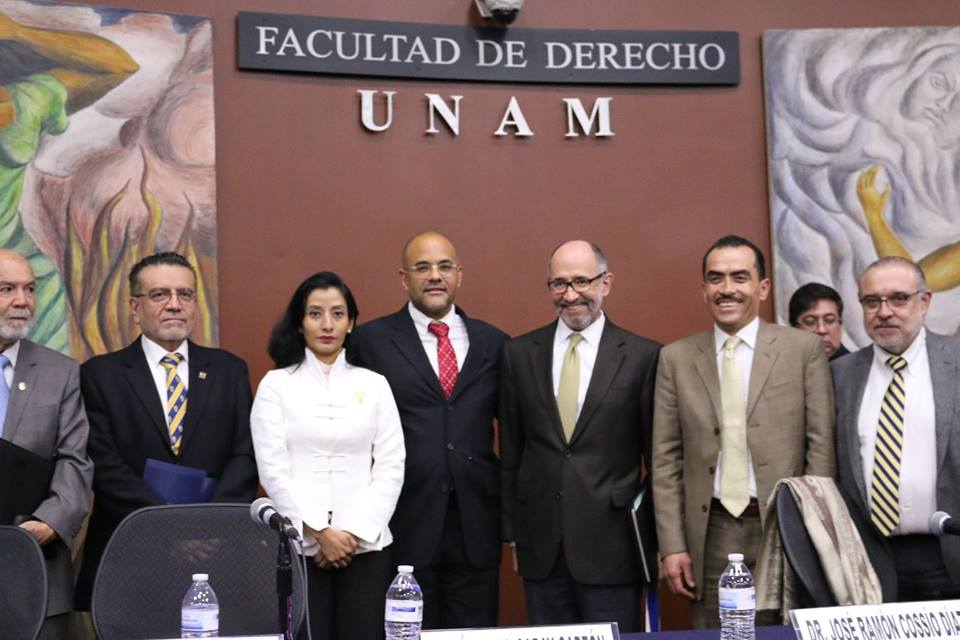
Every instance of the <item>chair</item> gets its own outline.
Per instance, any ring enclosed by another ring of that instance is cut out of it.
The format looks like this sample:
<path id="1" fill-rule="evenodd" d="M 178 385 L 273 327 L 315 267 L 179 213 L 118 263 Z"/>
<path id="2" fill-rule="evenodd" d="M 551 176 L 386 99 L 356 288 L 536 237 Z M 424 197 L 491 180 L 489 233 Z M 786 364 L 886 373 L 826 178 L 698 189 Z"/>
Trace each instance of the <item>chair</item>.
<path id="1" fill-rule="evenodd" d="M 796 574 L 806 593 L 801 595 L 801 605 L 821 607 L 837 605 L 824 573 L 819 556 L 805 527 L 799 507 L 789 487 L 782 484 L 777 491 L 776 502 L 779 532 L 783 548 L 790 564 Z"/>
<path id="2" fill-rule="evenodd" d="M 21 528 L 12 526 L 0 526 L 0 564 L 3 568 L 0 577 L 0 620 L 2 624 L 2 637 L 6 640 L 35 640 L 43 626 L 47 605 L 47 577 L 46 566 L 41 549 L 32 536 Z"/>
<path id="3" fill-rule="evenodd" d="M 211 503 L 146 507 L 127 516 L 116 529 L 106 547 L 95 580 L 91 605 L 94 628 L 100 640 L 138 640 L 150 638 L 179 637 L 181 600 L 191 584 L 192 573 L 206 573 L 220 603 L 220 636 L 267 634 L 279 632 L 276 584 L 277 535 L 272 530 L 251 521 L 247 504 Z M 293 553 L 293 631 L 299 627 L 303 614 L 302 572 Z"/>

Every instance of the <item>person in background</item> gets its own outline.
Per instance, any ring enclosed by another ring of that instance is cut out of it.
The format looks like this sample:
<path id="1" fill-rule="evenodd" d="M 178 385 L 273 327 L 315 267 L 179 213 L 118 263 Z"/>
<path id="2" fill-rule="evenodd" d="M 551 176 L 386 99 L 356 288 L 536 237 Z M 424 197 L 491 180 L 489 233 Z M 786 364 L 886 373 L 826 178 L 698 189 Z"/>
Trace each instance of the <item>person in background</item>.
<path id="1" fill-rule="evenodd" d="M 310 628 L 313 640 L 331 639 L 374 640 L 384 637 L 384 595 L 391 578 L 392 564 L 388 548 L 393 539 L 389 525 L 403 482 L 405 451 L 399 415 L 387 380 L 379 374 L 351 364 L 349 337 L 359 315 L 354 296 L 338 274 L 322 271 L 307 278 L 297 288 L 271 336 L 268 351 L 277 368 L 267 373 L 259 385 L 251 413 L 251 427 L 261 484 L 277 507 L 302 532 L 304 554 L 309 556 L 308 572 Z"/>
<path id="2" fill-rule="evenodd" d="M 842 343 L 843 327 L 843 302 L 838 292 L 829 286 L 816 282 L 803 285 L 794 292 L 789 302 L 789 322 L 791 326 L 818 335 L 829 360 L 832 361 L 850 352 Z"/>

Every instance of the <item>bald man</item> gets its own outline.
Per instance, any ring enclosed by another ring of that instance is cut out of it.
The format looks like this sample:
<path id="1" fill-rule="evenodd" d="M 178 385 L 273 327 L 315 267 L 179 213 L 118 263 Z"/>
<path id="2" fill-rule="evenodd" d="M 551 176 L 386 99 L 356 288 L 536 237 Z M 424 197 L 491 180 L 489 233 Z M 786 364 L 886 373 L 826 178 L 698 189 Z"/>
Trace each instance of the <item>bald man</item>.
<path id="1" fill-rule="evenodd" d="M 88 424 L 80 393 L 78 364 L 65 356 L 25 339 L 31 329 L 35 308 L 36 280 L 29 263 L 17 253 L 0 249 L 0 366 L 2 373 L 0 398 L 0 436 L 11 444 L 50 461 L 53 470 L 47 491 L 47 497 L 17 519 L 44 550 L 48 574 L 47 616 L 40 639 L 66 638 L 68 613 L 72 608 L 73 584 L 70 547 L 90 507 L 93 466 L 87 454 Z"/>
<path id="2" fill-rule="evenodd" d="M 489 324 L 469 317 L 453 303 L 463 278 L 463 268 L 454 245 L 439 233 L 428 231 L 415 236 L 403 247 L 399 277 L 409 301 L 397 312 L 367 323 L 354 330 L 350 343 L 357 363 L 388 377 L 400 412 L 407 453 L 404 484 L 390 527 L 395 539 L 392 548 L 395 564 L 412 564 L 424 594 L 424 629 L 497 626 L 498 570 L 501 557 L 498 462 L 493 450 L 500 352 L 508 336 Z"/>
<path id="3" fill-rule="evenodd" d="M 584 241 L 572 241 L 559 246 L 549 257 L 547 287 L 559 320 L 506 343 L 501 366 L 500 438 L 503 496 L 503 531 L 506 540 L 514 543 L 519 573 L 523 577 L 529 623 L 537 625 L 616 621 L 622 633 L 640 630 L 639 615 L 643 574 L 627 510 L 641 487 L 641 469 L 650 447 L 654 385 L 659 344 L 617 327 L 603 313 L 602 304 L 612 287 L 613 277 L 601 248 Z"/>

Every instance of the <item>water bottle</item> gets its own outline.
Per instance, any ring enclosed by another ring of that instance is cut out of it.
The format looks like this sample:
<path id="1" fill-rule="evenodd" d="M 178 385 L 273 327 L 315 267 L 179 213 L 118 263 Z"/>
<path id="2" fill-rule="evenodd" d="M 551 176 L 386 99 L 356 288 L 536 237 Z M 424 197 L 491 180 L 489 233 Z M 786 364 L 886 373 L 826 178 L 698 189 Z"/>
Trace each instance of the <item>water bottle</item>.
<path id="1" fill-rule="evenodd" d="M 398 573 L 387 590 L 384 617 L 385 640 L 419 640 L 423 615 L 423 602 L 422 591 L 413 574 L 413 566 L 407 565 L 401 565 L 397 567 Z"/>
<path id="2" fill-rule="evenodd" d="M 753 577 L 743 561 L 743 553 L 730 553 L 728 557 L 728 563 L 719 580 L 719 614 L 721 625 L 721 640 L 755 640 L 755 621 L 756 597 Z"/>
<path id="3" fill-rule="evenodd" d="M 182 600 L 181 621 L 181 638 L 204 638 L 217 637 L 219 629 L 219 607 L 217 597 L 208 582 L 208 574 L 193 574 L 192 578 L 193 582 Z"/>

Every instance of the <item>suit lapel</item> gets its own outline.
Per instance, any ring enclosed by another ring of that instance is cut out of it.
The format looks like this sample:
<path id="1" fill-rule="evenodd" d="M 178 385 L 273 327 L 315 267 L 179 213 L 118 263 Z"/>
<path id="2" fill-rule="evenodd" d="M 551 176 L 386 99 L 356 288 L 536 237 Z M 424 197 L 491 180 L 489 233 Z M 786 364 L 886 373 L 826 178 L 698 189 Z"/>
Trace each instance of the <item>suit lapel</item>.
<path id="1" fill-rule="evenodd" d="M 220 373 L 213 368 L 209 350 L 189 342 L 187 408 L 184 420 L 181 448 L 181 455 L 189 445 L 200 425 L 206 403 L 209 396 L 209 386 L 214 383 L 213 377 Z"/>
<path id="2" fill-rule="evenodd" d="M 706 389 L 709 400 L 713 408 L 717 426 L 722 425 L 722 411 L 720 386 L 717 368 L 717 357 L 713 330 L 702 334 L 702 341 L 697 345 L 698 351 L 695 363 L 696 369 Z"/>
<path id="3" fill-rule="evenodd" d="M 458 306 L 457 311 L 463 321 L 467 331 L 469 346 L 465 360 L 461 365 L 457 380 L 451 395 L 451 401 L 455 400 L 472 382 L 476 377 L 481 368 L 483 363 L 487 361 L 489 357 L 490 344 L 482 340 L 475 329 L 475 325 Z"/>
<path id="4" fill-rule="evenodd" d="M 166 445 L 169 449 L 169 435 L 167 429 L 164 408 L 159 396 L 155 382 L 147 363 L 141 344 L 141 338 L 139 338 L 122 352 L 125 372 L 125 378 L 139 401 Z"/>
<path id="5" fill-rule="evenodd" d="M 776 339 L 775 335 L 771 335 L 765 322 L 760 321 L 757 337 L 757 342 L 751 367 L 748 391 L 748 399 L 746 411 L 746 418 L 748 422 L 769 376 L 779 356 L 779 352 L 775 346 Z"/>
<path id="6" fill-rule="evenodd" d="M 849 373 L 849 383 L 836 386 L 843 391 L 843 397 L 836 397 L 837 409 L 837 428 L 841 429 L 852 467 L 851 472 L 859 493 L 860 502 L 865 508 L 868 503 L 865 481 L 863 475 L 863 462 L 860 453 L 859 426 L 859 416 L 865 389 L 869 377 L 874 351 L 871 346 L 844 357 L 854 359 L 854 365 Z M 838 464 L 844 464 L 843 460 L 838 460 Z"/>
<path id="7" fill-rule="evenodd" d="M 604 398 L 621 366 L 625 356 L 623 350 L 624 341 L 617 327 L 607 319 L 601 336 L 596 359 L 581 411 L 571 438 L 571 443 L 581 436 Z"/>
<path id="8" fill-rule="evenodd" d="M 21 340 L 8 403 L 3 432 L 8 440 L 13 440 L 19 427 L 23 413 L 35 386 L 38 372 L 36 366 L 36 351 L 33 344 L 25 340 Z"/>
<path id="9" fill-rule="evenodd" d="M 405 306 L 401 311 L 394 315 L 392 324 L 394 332 L 392 339 L 401 354 L 410 364 L 431 391 L 445 402 L 446 398 L 440 385 L 438 376 L 433 369 L 427 356 L 424 347 L 412 318 Z M 467 358 L 469 362 L 470 358 L 469 352 Z"/>
<path id="10" fill-rule="evenodd" d="M 554 430 L 561 442 L 566 442 L 553 388 L 553 341 L 557 324 L 554 322 L 538 331 L 532 336 L 533 348 L 529 354 L 535 384 Z"/>
<path id="11" fill-rule="evenodd" d="M 926 339 L 928 356 L 935 403 L 935 428 L 938 478 L 945 459 L 951 428 L 955 421 L 956 395 L 958 376 L 958 353 L 949 353 L 949 343 L 940 336 L 928 331 Z"/>

